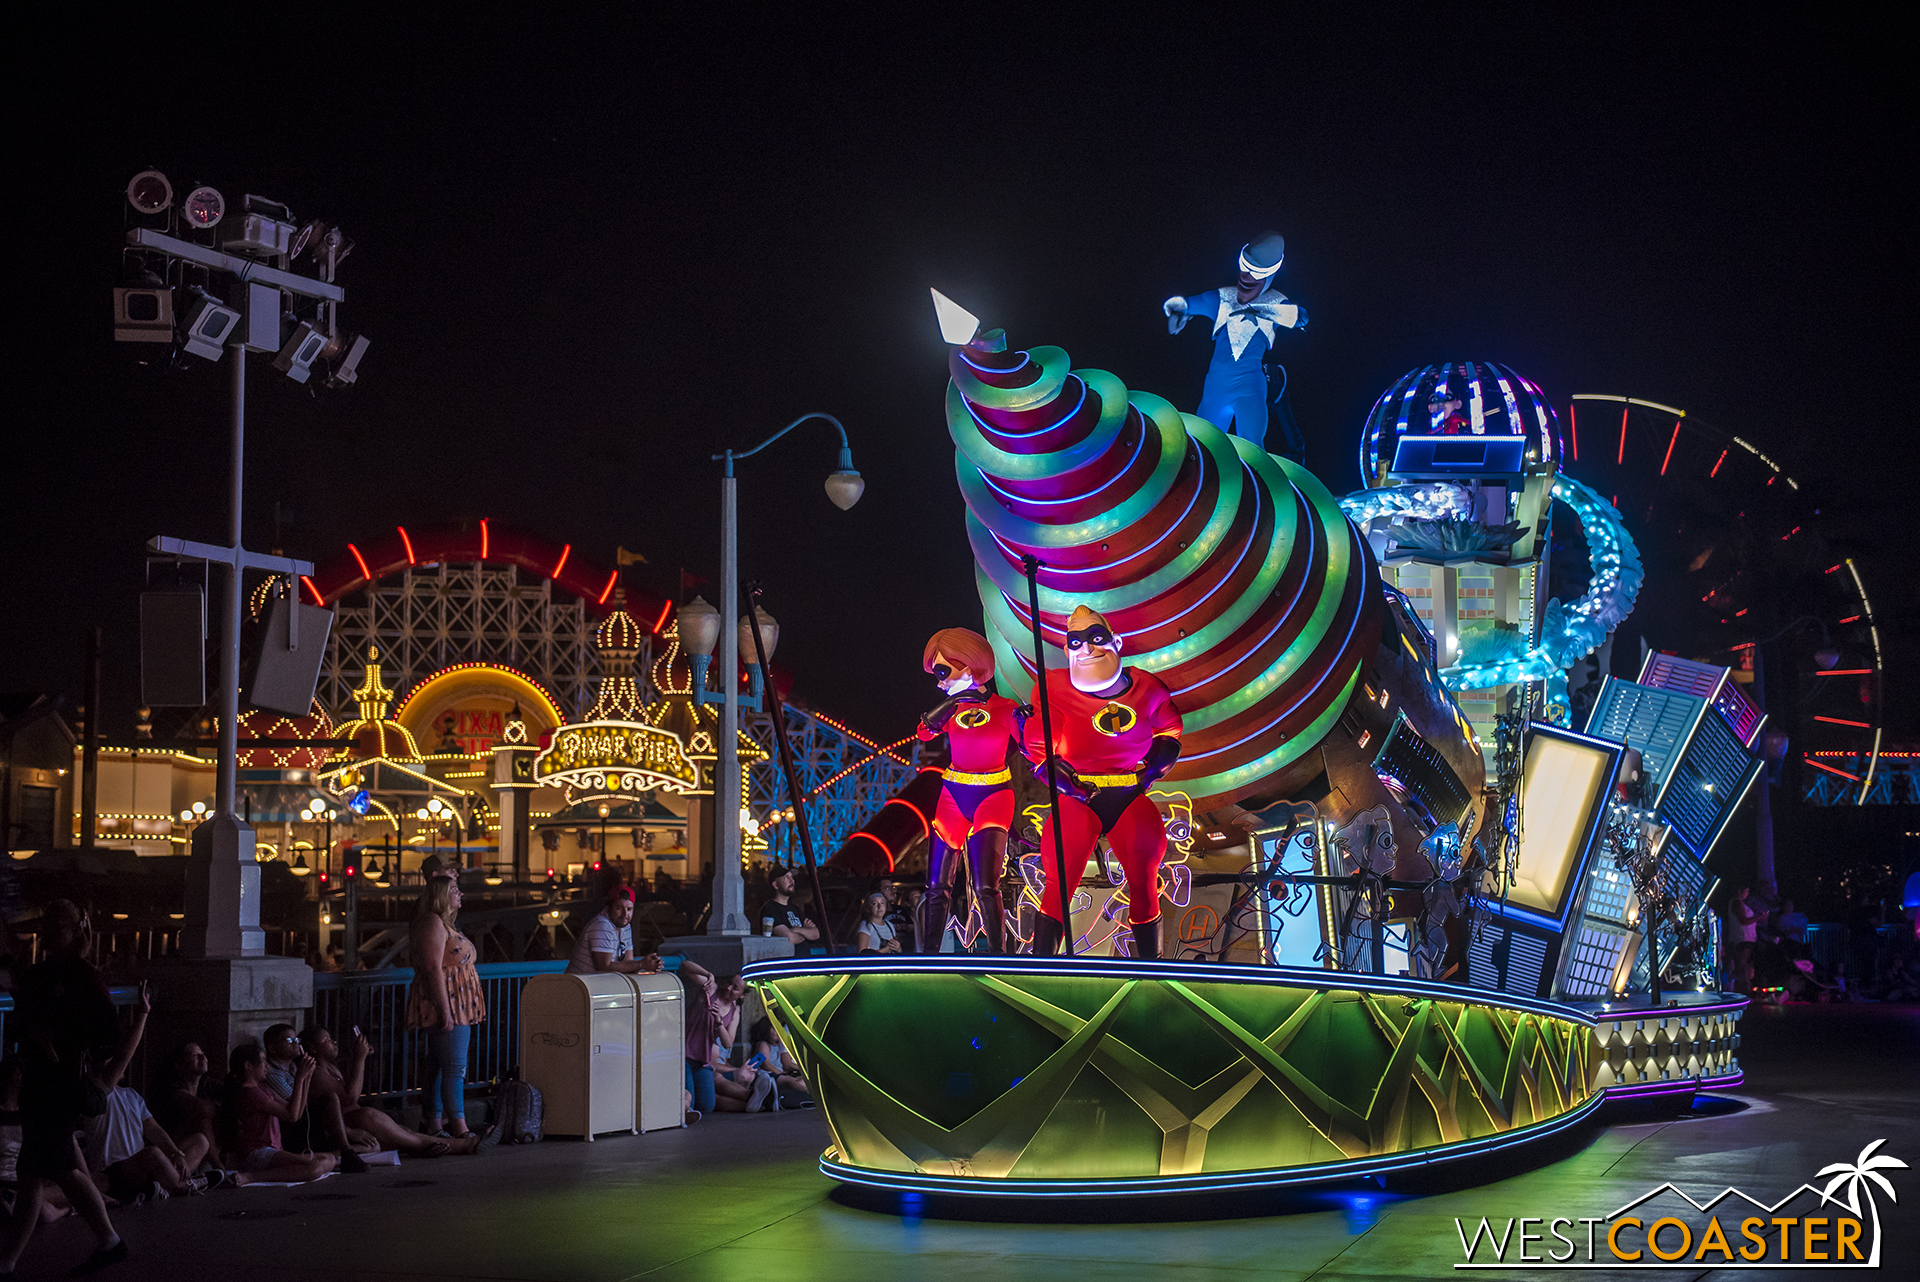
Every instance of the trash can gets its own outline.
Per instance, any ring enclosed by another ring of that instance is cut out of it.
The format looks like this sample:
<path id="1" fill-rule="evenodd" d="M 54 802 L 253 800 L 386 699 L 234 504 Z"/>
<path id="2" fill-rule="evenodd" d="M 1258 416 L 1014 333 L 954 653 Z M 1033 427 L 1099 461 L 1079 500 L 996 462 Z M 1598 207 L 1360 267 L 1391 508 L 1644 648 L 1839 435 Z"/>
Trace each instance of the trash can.
<path id="1" fill-rule="evenodd" d="M 636 1058 L 638 1002 L 635 989 L 626 976 L 617 974 L 579 975 L 539 975 L 528 980 L 521 997 L 521 1077 L 543 1094 L 545 1132 L 592 1139 L 597 1132 L 636 1131 Z"/>
<path id="2" fill-rule="evenodd" d="M 685 999 L 683 987 L 673 972 L 627 975 L 638 996 L 639 1051 L 635 1106 L 638 1128 L 642 1132 L 684 1126 L 682 1103 L 686 1075 L 684 1040 Z"/>

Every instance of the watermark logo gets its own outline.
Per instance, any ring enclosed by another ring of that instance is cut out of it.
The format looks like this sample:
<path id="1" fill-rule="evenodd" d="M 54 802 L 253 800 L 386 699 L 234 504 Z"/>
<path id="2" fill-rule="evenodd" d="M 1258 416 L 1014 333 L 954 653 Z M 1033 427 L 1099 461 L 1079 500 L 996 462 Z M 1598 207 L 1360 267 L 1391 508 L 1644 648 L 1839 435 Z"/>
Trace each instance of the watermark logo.
<path id="1" fill-rule="evenodd" d="M 1885 1139 L 1869 1144 L 1854 1161 L 1827 1165 L 1810 1181 L 1770 1203 L 1731 1186 L 1703 1203 L 1668 1181 L 1603 1217 L 1510 1217 L 1503 1226 L 1485 1216 L 1475 1225 L 1455 1220 L 1465 1259 L 1455 1269 L 1622 1268 L 1692 1269 L 1748 1266 L 1774 1268 L 1880 1268 L 1882 1260 L 1879 1196 L 1897 1204 L 1895 1188 L 1882 1171 L 1909 1169 L 1906 1162 L 1879 1152 Z M 1665 1197 L 1685 1206 L 1668 1215 L 1642 1208 Z"/>

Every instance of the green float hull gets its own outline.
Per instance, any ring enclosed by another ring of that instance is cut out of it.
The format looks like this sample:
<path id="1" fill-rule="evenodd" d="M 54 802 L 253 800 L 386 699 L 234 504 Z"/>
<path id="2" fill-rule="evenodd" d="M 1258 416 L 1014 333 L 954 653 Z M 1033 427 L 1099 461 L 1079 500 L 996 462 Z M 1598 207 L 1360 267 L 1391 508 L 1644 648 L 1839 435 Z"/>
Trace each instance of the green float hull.
<path id="1" fill-rule="evenodd" d="M 1450 985 L 1318 970 L 1061 958 L 937 956 L 796 959 L 755 963 L 746 969 L 811 1083 L 834 1139 L 821 1168 L 837 1178 L 899 1188 L 1007 1196 L 1163 1193 L 1331 1180 L 1462 1157 L 1544 1137 L 1582 1120 L 1599 1102 L 1593 1020 L 1578 1010 Z"/>

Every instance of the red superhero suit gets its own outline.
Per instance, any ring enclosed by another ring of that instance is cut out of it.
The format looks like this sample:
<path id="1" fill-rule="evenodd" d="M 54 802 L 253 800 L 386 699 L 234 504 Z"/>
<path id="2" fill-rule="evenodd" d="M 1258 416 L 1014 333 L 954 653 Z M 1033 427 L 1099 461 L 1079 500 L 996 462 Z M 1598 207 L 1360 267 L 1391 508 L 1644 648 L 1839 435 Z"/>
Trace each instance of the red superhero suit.
<path id="1" fill-rule="evenodd" d="M 1167 842 L 1162 816 L 1145 794 L 1151 782 L 1172 765 L 1184 725 L 1164 684 L 1146 669 L 1121 668 L 1120 689 L 1093 695 L 1076 688 L 1066 670 L 1049 669 L 1046 674 L 1055 753 L 1064 766 L 1059 802 L 1067 887 L 1078 887 L 1099 837 L 1105 835 L 1126 876 L 1136 957 L 1157 957 L 1160 913 L 1158 877 Z M 1055 930 L 1067 921 L 1055 872 L 1051 814 L 1041 833 L 1040 866 L 1046 877 L 1041 919 L 1037 918 L 1035 952 L 1052 951 Z M 1038 766 L 1045 761 L 1040 717 L 1034 716 L 1026 723 L 1023 751 Z"/>
<path id="2" fill-rule="evenodd" d="M 932 826 L 926 892 L 917 926 L 921 952 L 939 952 L 964 851 L 971 890 L 979 902 L 990 949 L 996 954 L 1005 952 L 1005 918 L 1001 888 L 1008 831 L 1016 803 L 1007 759 L 1021 741 L 1023 708 L 1017 703 L 976 686 L 955 695 L 922 719 L 915 733 L 925 742 L 945 734 L 951 750 Z"/>

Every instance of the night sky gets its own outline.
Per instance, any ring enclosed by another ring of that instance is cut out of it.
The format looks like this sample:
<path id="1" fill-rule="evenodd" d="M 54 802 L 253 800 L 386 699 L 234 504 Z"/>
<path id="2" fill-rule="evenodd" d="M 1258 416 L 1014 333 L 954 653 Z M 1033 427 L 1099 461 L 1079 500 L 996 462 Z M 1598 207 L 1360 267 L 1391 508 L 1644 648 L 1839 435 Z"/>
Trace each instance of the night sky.
<path id="1" fill-rule="evenodd" d="M 888 740 L 933 700 L 918 655 L 932 629 L 980 622 L 942 409 L 945 355 L 926 294 L 935 285 L 1023 344 L 1050 343 L 1192 410 L 1210 351 L 1204 337 L 1166 335 L 1159 300 L 1227 283 L 1240 243 L 1272 225 L 1289 241 L 1279 287 L 1310 309 L 1311 329 L 1283 342 L 1311 465 L 1337 494 L 1357 488 L 1356 430 L 1378 392 L 1411 366 L 1462 356 L 1511 363 L 1552 395 L 1613 391 L 1675 405 L 1759 444 L 1846 515 L 1892 636 L 1912 636 L 1913 314 L 1911 98 L 1897 29 L 1859 10 L 1794 27 L 1744 14 L 1714 22 L 1612 8 L 1536 26 L 1507 11 L 1358 10 L 1295 19 L 1270 6 L 1140 26 L 1114 9 L 1074 22 L 995 5 L 918 28 L 903 18 L 769 28 L 743 13 L 714 27 L 470 20 L 409 27 L 329 18 L 236 36 L 237 13 L 187 39 L 71 28 L 39 46 L 40 92 L 15 98 L 13 238 L 0 688 L 79 692 L 84 628 L 109 629 L 106 731 L 125 734 L 136 698 L 136 599 L 149 535 L 218 539 L 225 533 L 226 378 L 214 365 L 167 373 L 137 363 L 159 349 L 111 341 L 126 180 L 139 169 L 278 199 L 353 236 L 343 320 L 373 340 L 355 388 L 309 393 L 256 360 L 251 370 L 247 538 L 265 549 L 279 501 L 286 550 L 316 560 L 407 526 L 485 517 L 524 526 L 611 565 L 616 544 L 645 553 L 654 586 L 718 568 L 718 448 L 748 445 L 811 408 L 843 418 L 869 493 L 850 514 L 831 508 L 820 485 L 834 460 L 829 429 L 808 426 L 742 467 L 742 574 L 763 580 L 800 698 Z M 1894 736 L 1912 738 L 1913 678 L 1894 673 Z"/>

